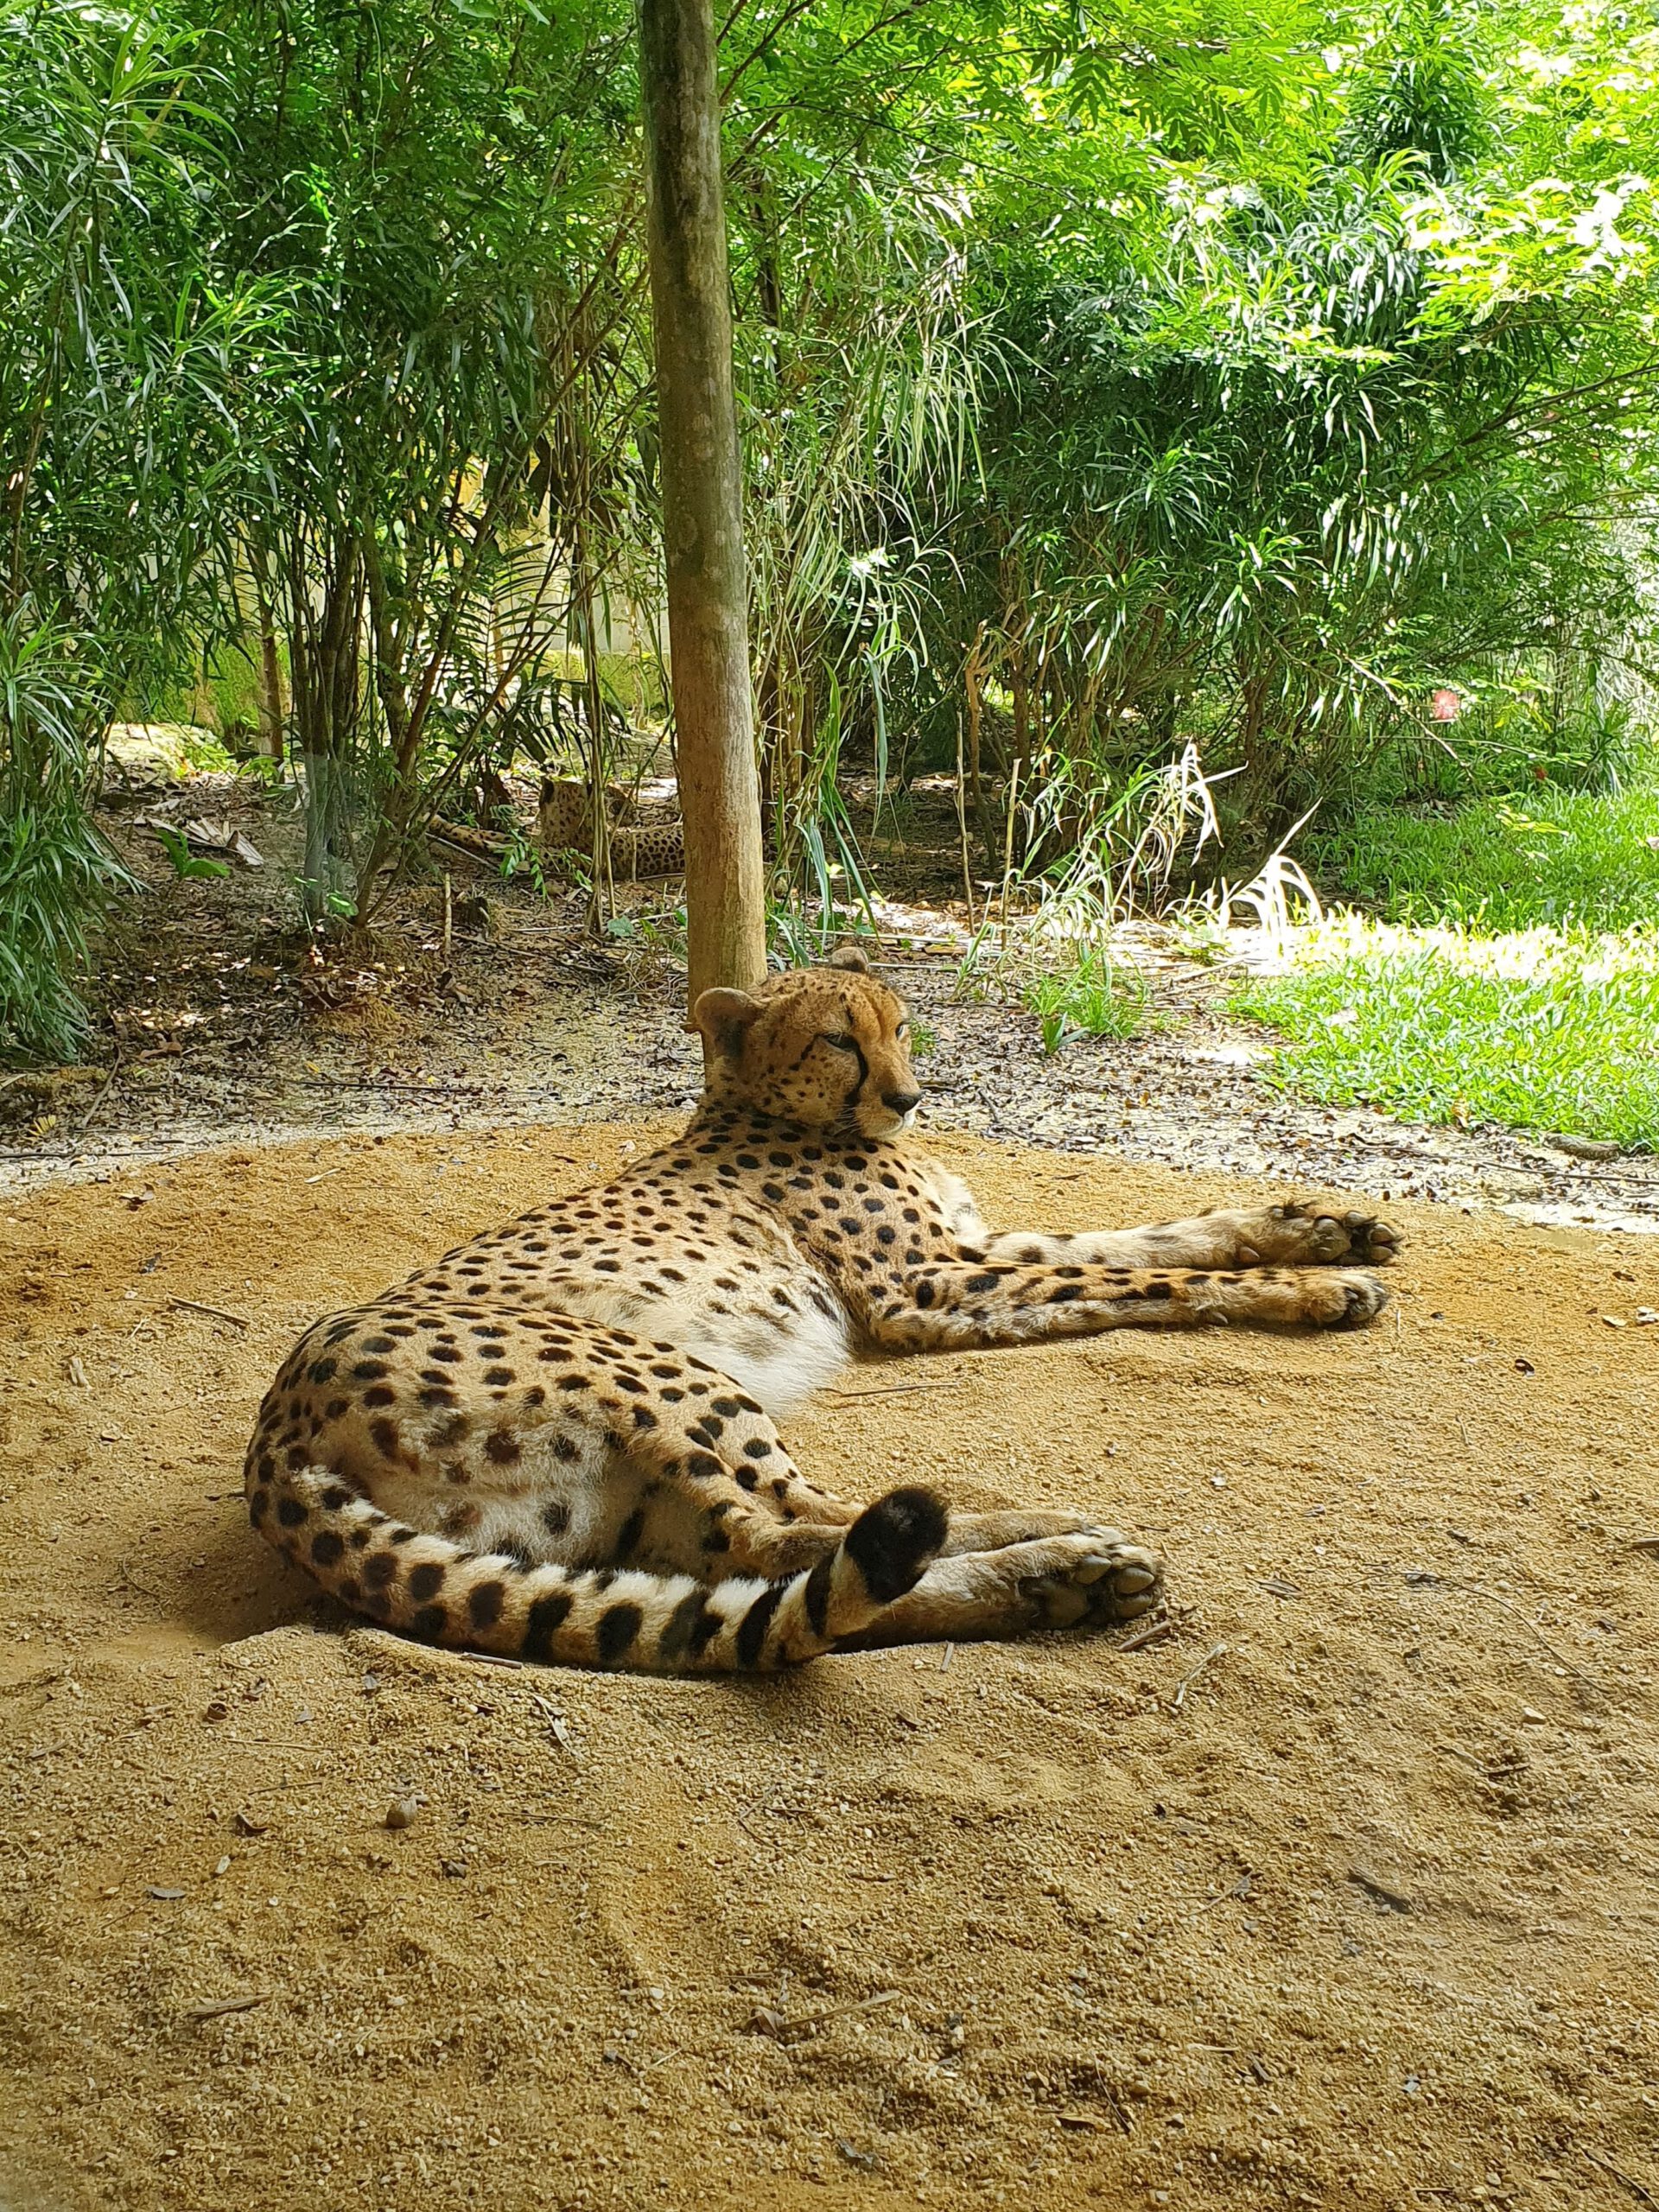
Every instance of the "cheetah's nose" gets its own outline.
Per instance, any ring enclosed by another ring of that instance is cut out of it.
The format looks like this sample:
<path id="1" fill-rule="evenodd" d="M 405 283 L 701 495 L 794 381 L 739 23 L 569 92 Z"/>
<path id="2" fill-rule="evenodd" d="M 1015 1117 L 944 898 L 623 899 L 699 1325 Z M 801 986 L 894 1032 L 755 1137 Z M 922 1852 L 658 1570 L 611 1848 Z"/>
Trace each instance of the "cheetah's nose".
<path id="1" fill-rule="evenodd" d="M 906 1114 L 920 1103 L 921 1094 L 918 1089 L 900 1090 L 897 1090 L 885 1091 L 881 1094 L 883 1103 L 897 1114 Z"/>

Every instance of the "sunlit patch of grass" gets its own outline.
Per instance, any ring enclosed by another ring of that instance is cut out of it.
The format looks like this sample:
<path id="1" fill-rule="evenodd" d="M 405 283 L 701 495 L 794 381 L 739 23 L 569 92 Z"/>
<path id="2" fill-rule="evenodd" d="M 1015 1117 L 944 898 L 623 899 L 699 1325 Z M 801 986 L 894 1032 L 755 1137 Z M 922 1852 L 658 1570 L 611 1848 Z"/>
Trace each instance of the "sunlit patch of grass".
<path id="1" fill-rule="evenodd" d="M 1127 971 L 1098 949 L 1082 952 L 1071 964 L 1042 972 L 1026 982 L 1020 994 L 1026 1005 L 1039 1019 L 1044 1051 L 1052 1056 L 1071 1035 L 1128 1039 L 1141 1033 L 1147 1022 L 1147 996 L 1144 982 L 1135 970 Z"/>
<path id="2" fill-rule="evenodd" d="M 1344 829 L 1313 842 L 1319 874 L 1392 922 L 1459 924 L 1494 936 L 1541 926 L 1613 931 L 1659 922 L 1659 788 L 1647 780 L 1618 794 L 1602 795 L 1544 790 L 1519 798 L 1485 799 L 1443 814 L 1424 815 L 1392 810 L 1361 815 Z"/>
<path id="3" fill-rule="evenodd" d="M 1569 1132 L 1650 1150 L 1659 1143 L 1659 937 L 1641 930 L 1596 938 L 1540 930 L 1485 939 L 1446 928 L 1417 934 L 1348 918 L 1308 934 L 1288 974 L 1250 982 L 1233 996 L 1236 1008 L 1281 1032 L 1287 1039 L 1266 1070 L 1268 1079 L 1328 1103 L 1367 1103 L 1416 1119 Z"/>

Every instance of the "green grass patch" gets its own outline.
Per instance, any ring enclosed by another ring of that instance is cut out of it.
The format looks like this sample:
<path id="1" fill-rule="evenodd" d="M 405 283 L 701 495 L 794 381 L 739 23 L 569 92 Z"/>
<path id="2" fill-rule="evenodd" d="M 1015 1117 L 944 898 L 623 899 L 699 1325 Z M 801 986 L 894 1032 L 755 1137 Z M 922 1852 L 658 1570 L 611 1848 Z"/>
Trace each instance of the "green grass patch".
<path id="1" fill-rule="evenodd" d="M 1418 936 L 1350 919 L 1312 933 L 1289 974 L 1249 982 L 1233 996 L 1236 1009 L 1281 1032 L 1286 1039 L 1266 1071 L 1270 1080 L 1327 1103 L 1371 1105 L 1415 1119 L 1573 1133 L 1649 1150 L 1659 1147 L 1659 937 L 1642 931 L 1592 938 L 1538 931 L 1483 940 L 1446 929 Z"/>
<path id="2" fill-rule="evenodd" d="M 1389 921 L 1419 925 L 1452 924 L 1493 936 L 1540 927 L 1609 931 L 1659 924 L 1659 787 L 1647 781 L 1618 794 L 1605 795 L 1541 790 L 1534 796 L 1481 800 L 1441 815 L 1382 810 L 1363 814 L 1341 830 L 1310 842 L 1319 875 Z"/>
<path id="3" fill-rule="evenodd" d="M 1079 955 L 1071 965 L 1039 974 L 1026 983 L 1020 991 L 1025 1006 L 1039 1018 L 1044 1052 L 1052 1056 L 1069 1038 L 1077 1035 L 1128 1039 L 1141 1033 L 1147 1021 L 1147 995 L 1144 982 L 1135 971 L 1126 972 L 1102 952 L 1091 950 Z"/>

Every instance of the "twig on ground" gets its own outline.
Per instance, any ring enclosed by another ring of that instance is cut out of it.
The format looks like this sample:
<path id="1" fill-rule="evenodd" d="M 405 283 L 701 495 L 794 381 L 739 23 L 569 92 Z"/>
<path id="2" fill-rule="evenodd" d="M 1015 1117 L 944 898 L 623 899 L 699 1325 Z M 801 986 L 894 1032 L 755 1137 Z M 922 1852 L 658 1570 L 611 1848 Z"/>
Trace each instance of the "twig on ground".
<path id="1" fill-rule="evenodd" d="M 1134 1652 L 1176 1632 L 1179 1624 L 1173 1618 L 1163 1618 L 1141 1628 L 1122 1640 L 1115 1648 L 1121 1652 Z"/>
<path id="2" fill-rule="evenodd" d="M 213 1306 L 181 1297 L 172 1297 L 167 1301 L 170 1309 L 197 1313 L 245 1329 L 251 1325 L 247 1319 Z"/>
<path id="3" fill-rule="evenodd" d="M 758 1841 L 765 1840 L 760 1832 L 751 1827 L 746 1815 L 752 1810 L 762 1810 L 766 1809 L 758 1800 L 733 1804 L 733 1816 L 747 1834 Z"/>
<path id="4" fill-rule="evenodd" d="M 118 1042 L 112 1064 L 90 1105 L 75 1128 L 76 1141 L 82 1137 L 105 1104 L 114 1081 L 122 1066 L 124 1056 L 124 1047 Z"/>
<path id="5" fill-rule="evenodd" d="M 1457 1586 L 1497 1605 L 1521 1621 L 1538 1643 L 1560 1667 L 1581 1683 L 1599 1694 L 1603 1694 L 1601 1684 L 1571 1662 L 1553 1645 L 1522 1609 L 1481 1586 L 1469 1583 Z"/>
<path id="6" fill-rule="evenodd" d="M 751 2027 L 782 2041 L 794 2039 L 836 2019 L 870 2012 L 899 2000 L 904 1993 L 894 1988 L 871 1998 L 789 2020 L 771 2007 L 759 2007 L 750 2020 Z"/>
<path id="7" fill-rule="evenodd" d="M 132 1574 L 124 1560 L 118 1565 L 118 1581 L 124 1583 L 158 1604 L 166 1602 L 162 1592 L 155 1589 Z"/>
<path id="8" fill-rule="evenodd" d="M 1659 2200 L 1645 2186 L 1626 2172 L 1604 2154 L 1581 2144 L 1578 2147 L 1586 2158 L 1615 2177 L 1641 2202 L 1659 2211 Z"/>
<path id="9" fill-rule="evenodd" d="M 244 1996 L 195 2005 L 186 2008 L 186 2017 L 194 2021 L 204 2022 L 225 2016 L 251 2010 L 269 2001 L 269 1993 L 254 1993 Z"/>
<path id="10" fill-rule="evenodd" d="M 1187 1690 L 1215 1660 L 1226 1653 L 1229 1648 L 1225 1643 L 1217 1643 L 1204 1656 L 1179 1685 L 1173 1697 L 1172 1709 L 1177 1711 L 1182 1709 Z"/>
<path id="11" fill-rule="evenodd" d="M 920 1391 L 962 1387 L 961 1380 L 941 1378 L 858 1390 L 835 1390 L 827 1394 L 841 1399 L 870 1398 Z"/>
<path id="12" fill-rule="evenodd" d="M 1481 1761 L 1472 1755 L 1449 1743 L 1440 1743 L 1434 1747 L 1445 1755 L 1449 1756 L 1461 1762 L 1483 1778 L 1486 1777 L 1487 1770 Z"/>
<path id="13" fill-rule="evenodd" d="M 1410 1913 L 1415 1910 L 1414 1901 L 1402 1892 L 1391 1888 L 1362 1867 L 1357 1866 L 1350 1869 L 1349 1878 L 1354 1884 L 1390 1910 L 1402 1913 Z"/>

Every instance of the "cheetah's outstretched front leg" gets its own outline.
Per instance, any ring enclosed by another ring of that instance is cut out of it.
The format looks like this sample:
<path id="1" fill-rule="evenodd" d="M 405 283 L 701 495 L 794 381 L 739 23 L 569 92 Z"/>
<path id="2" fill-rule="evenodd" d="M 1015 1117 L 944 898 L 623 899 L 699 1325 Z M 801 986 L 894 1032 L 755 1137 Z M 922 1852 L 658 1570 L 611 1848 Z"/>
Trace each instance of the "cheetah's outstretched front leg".
<path id="1" fill-rule="evenodd" d="M 1335 1205 L 1306 1200 L 1256 1211 L 1217 1211 L 1181 1221 L 1120 1230 L 1055 1235 L 1013 1230 L 989 1242 L 985 1256 L 993 1262 L 1050 1265 L 1075 1262 L 1133 1268 L 1225 1268 L 1262 1265 L 1288 1267 L 1358 1262 L 1373 1266 L 1390 1262 L 1403 1242 L 1399 1231 L 1371 1215 Z"/>
<path id="2" fill-rule="evenodd" d="M 1134 1269 L 1089 1264 L 1030 1265 L 990 1262 L 922 1267 L 907 1281 L 903 1292 L 864 1314 L 869 1335 L 883 1348 L 913 1351 L 991 1348 L 1103 1332 L 1122 1327 L 1181 1327 L 1240 1322 L 1259 1325 L 1303 1325 L 1327 1329 L 1360 1326 L 1381 1310 L 1388 1294 L 1372 1274 L 1351 1269 L 1258 1270 L 1247 1273 Z"/>

